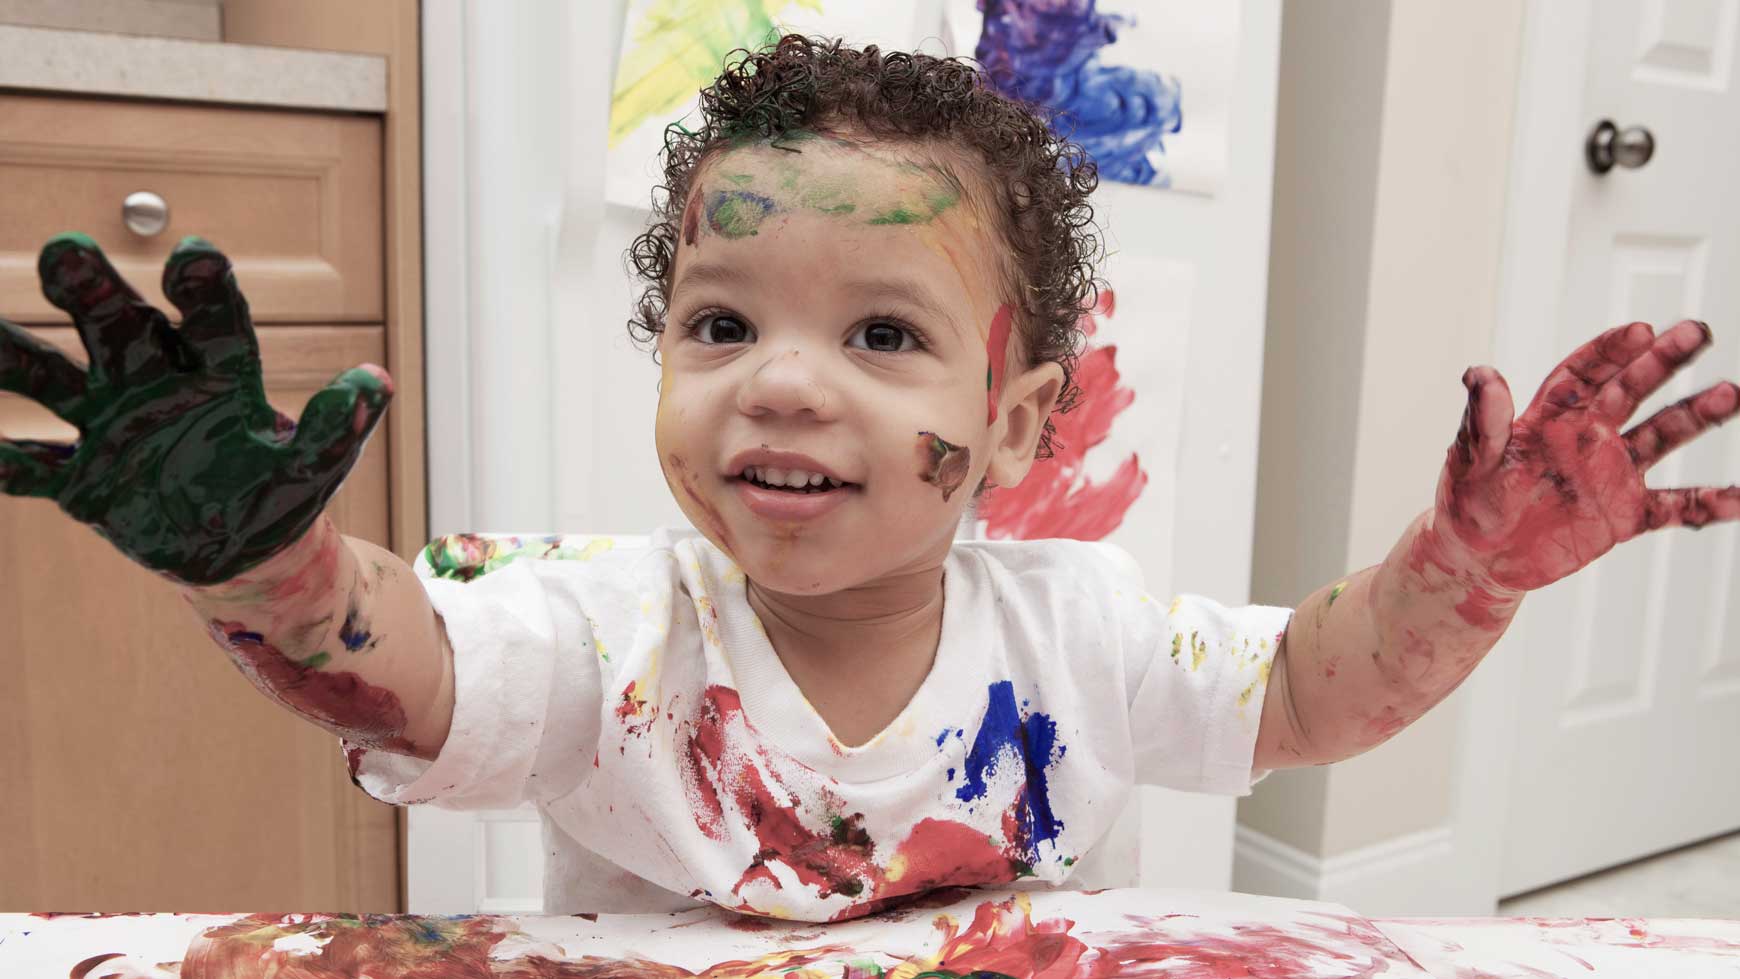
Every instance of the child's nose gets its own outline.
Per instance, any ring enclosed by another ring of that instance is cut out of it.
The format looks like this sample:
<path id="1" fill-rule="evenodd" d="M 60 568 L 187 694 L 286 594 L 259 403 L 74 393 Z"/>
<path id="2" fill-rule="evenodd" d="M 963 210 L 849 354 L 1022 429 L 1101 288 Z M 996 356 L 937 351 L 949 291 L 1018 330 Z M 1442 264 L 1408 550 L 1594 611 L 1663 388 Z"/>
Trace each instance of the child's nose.
<path id="1" fill-rule="evenodd" d="M 817 374 L 815 356 L 793 347 L 769 357 L 760 364 L 738 394 L 738 408 L 748 415 L 810 413 L 821 421 L 832 417 L 829 394 Z"/>

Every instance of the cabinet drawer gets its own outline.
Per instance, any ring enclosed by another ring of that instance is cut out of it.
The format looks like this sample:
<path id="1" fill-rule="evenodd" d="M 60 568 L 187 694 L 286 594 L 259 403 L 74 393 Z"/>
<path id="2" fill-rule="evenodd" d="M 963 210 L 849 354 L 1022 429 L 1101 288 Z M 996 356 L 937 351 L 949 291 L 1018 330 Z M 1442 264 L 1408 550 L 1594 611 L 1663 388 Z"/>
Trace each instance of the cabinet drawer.
<path id="1" fill-rule="evenodd" d="M 72 229 L 90 234 L 134 287 L 153 303 L 173 314 L 160 289 L 163 260 L 181 236 L 204 236 L 231 258 L 257 323 L 382 322 L 383 315 L 382 125 L 378 117 L 6 94 L 0 102 L 0 317 L 28 323 L 65 323 L 67 317 L 44 300 L 35 268 L 40 246 L 55 233 Z M 154 192 L 168 204 L 168 226 L 148 238 L 132 232 L 123 221 L 123 201 L 136 190 Z"/>

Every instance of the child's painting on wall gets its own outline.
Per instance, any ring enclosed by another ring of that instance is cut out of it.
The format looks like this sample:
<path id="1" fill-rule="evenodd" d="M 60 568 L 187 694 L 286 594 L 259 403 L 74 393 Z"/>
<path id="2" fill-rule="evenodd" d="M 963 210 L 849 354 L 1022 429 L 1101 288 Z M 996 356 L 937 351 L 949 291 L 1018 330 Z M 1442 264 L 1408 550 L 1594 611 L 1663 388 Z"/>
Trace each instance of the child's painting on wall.
<path id="1" fill-rule="evenodd" d="M 1228 108 L 1236 58 L 1238 4 L 1159 0 L 950 0 L 944 11 L 950 54 L 977 58 L 1003 93 L 1058 111 L 1054 129 L 1083 146 L 1097 165 L 1102 179 L 1207 195 L 1217 192 L 1226 166 Z"/>
<path id="2" fill-rule="evenodd" d="M 653 187 L 664 182 L 658 166 L 665 126 L 698 119 L 697 92 L 712 82 L 729 52 L 740 48 L 755 49 L 789 31 L 853 39 L 859 43 L 876 43 L 888 49 L 909 50 L 938 35 L 937 18 L 921 15 L 918 0 L 631 0 L 627 13 L 612 97 L 608 144 L 608 200 L 626 206 L 648 208 Z"/>
<path id="3" fill-rule="evenodd" d="M 1075 408 L 1057 416 L 1053 457 L 1037 462 L 1019 487 L 987 490 L 976 506 L 976 534 L 995 539 L 1043 539 L 1110 540 L 1138 555 L 1145 573 L 1154 581 L 1169 573 L 1180 433 L 1183 429 L 1191 301 L 1196 269 L 1192 264 L 1115 252 L 1103 264 L 1109 284 L 1080 322 L 1088 341 L 1078 360 L 1075 377 L 1082 391 Z"/>

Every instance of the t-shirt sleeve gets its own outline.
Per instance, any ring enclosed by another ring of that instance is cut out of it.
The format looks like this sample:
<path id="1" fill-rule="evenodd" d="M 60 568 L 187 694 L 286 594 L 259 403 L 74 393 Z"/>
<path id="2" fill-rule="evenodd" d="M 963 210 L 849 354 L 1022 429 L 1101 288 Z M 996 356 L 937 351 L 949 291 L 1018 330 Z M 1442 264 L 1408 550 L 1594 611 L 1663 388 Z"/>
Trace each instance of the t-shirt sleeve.
<path id="1" fill-rule="evenodd" d="M 578 595 L 574 564 L 522 559 L 468 582 L 430 578 L 423 584 L 445 628 L 453 654 L 455 705 L 448 738 L 433 762 L 376 750 L 351 755 L 353 779 L 371 796 L 392 804 L 432 803 L 452 809 L 507 809 L 529 801 L 556 798 L 572 790 L 588 769 L 598 740 L 601 681 L 592 628 Z"/>
<path id="2" fill-rule="evenodd" d="M 1261 606 L 1228 607 L 1191 593 L 1161 600 L 1140 590 L 1141 576 L 1132 558 L 1108 546 L 1103 552 L 1135 587 L 1115 601 L 1120 613 L 1114 620 L 1122 633 L 1118 640 L 1128 664 L 1131 736 L 1135 777 L 1138 783 L 1195 792 L 1243 796 L 1269 772 L 1252 768 L 1270 667 L 1293 610 Z"/>

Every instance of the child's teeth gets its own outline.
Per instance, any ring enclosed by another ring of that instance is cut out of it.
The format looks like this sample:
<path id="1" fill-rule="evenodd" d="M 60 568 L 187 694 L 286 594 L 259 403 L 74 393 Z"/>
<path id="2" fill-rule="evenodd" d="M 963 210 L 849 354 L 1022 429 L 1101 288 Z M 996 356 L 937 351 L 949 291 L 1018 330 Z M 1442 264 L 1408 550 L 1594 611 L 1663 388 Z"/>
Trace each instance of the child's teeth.
<path id="1" fill-rule="evenodd" d="M 814 473 L 808 475 L 808 485 L 813 486 L 821 485 L 825 477 L 819 474 L 812 474 Z"/>
<path id="2" fill-rule="evenodd" d="M 785 484 L 787 474 L 785 470 L 773 468 L 767 468 L 763 470 L 763 481 L 768 484 L 774 486 L 780 486 Z"/>

